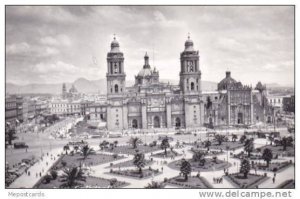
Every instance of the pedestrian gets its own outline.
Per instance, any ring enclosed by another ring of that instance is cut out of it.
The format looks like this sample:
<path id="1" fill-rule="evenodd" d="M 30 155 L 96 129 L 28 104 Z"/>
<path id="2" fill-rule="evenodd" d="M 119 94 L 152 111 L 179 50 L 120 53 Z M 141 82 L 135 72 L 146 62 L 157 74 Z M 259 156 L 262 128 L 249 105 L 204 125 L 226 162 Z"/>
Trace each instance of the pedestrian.
<path id="1" fill-rule="evenodd" d="M 275 182 L 275 177 L 273 177 L 272 182 L 273 180 L 273 185 Z"/>

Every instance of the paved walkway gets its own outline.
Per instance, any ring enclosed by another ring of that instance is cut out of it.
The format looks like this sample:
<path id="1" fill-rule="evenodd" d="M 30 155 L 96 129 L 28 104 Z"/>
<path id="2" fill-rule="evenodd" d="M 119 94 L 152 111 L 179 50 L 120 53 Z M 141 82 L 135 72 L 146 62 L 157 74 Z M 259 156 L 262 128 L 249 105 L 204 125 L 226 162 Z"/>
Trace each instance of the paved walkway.
<path id="1" fill-rule="evenodd" d="M 153 180 L 161 182 L 166 178 L 171 178 L 179 175 L 180 170 L 171 169 L 166 165 L 159 163 L 162 161 L 167 161 L 167 163 L 172 161 L 179 160 L 184 156 L 177 156 L 175 160 L 152 157 L 155 163 L 150 166 L 154 169 L 159 169 L 160 171 L 163 166 L 163 173 L 158 175 L 153 178 L 139 179 L 110 174 L 110 167 L 109 169 L 110 162 L 96 166 L 92 166 L 90 174 L 92 176 L 107 178 L 107 179 L 116 178 L 120 181 L 124 181 L 130 183 L 126 188 L 144 188 L 149 183 Z M 37 163 L 28 169 L 30 175 L 25 173 L 14 181 L 8 188 L 31 188 L 39 181 L 41 172 L 41 176 L 45 175 L 51 166 L 58 159 L 57 155 L 62 153 L 62 147 L 50 150 L 48 155 L 44 155 L 42 160 Z M 272 182 L 273 172 L 267 172 L 258 170 L 256 174 L 262 174 L 266 173 L 270 178 L 264 182 L 258 187 L 263 188 L 274 188 L 286 180 L 294 177 L 294 166 L 290 166 L 284 170 L 277 173 L 276 179 L 275 183 Z M 213 188 L 234 188 L 234 185 L 232 184 L 224 178 L 222 184 L 213 184 L 213 178 L 218 178 L 224 176 L 224 171 L 222 170 L 215 171 L 201 172 L 200 171 L 200 175 L 205 178 L 211 184 Z M 226 161 L 228 155 L 228 161 L 232 164 L 228 169 L 230 173 L 235 173 L 239 171 L 240 159 L 231 158 L 226 151 L 223 154 L 217 155 L 218 159 Z M 182 149 L 173 149 L 180 153 L 184 150 L 185 152 L 185 158 L 189 159 L 194 154 L 189 150 L 192 146 L 187 146 Z M 264 139 L 256 139 L 254 145 L 255 143 L 255 148 L 269 143 Z M 126 156 L 125 154 L 126 158 L 112 162 L 115 164 L 133 159 L 133 155 Z M 292 159 L 294 162 L 294 158 L 287 158 L 283 157 L 275 161 L 284 161 Z M 95 144 L 90 145 L 96 150 L 98 150 L 99 146 Z M 242 148 L 236 149 L 234 153 L 239 153 L 244 149 Z M 147 153 L 145 158 L 150 159 L 150 153 Z M 134 167 L 127 167 L 124 169 L 137 169 Z M 198 172 L 192 172 L 193 177 Z M 152 152 L 155 153 L 163 151 L 164 150 Z M 51 158 L 51 153 L 55 160 Z M 252 169 L 250 173 L 255 173 Z M 110 154 L 109 152 L 105 152 L 106 154 Z M 168 187 L 172 188 L 172 186 L 168 186 Z M 290 176 L 289 178 L 286 176 Z"/>
<path id="2" fill-rule="evenodd" d="M 48 152 L 48 156 L 46 151 L 42 158 L 39 158 L 39 161 L 32 166 L 27 170 L 27 173 L 25 172 L 12 183 L 9 187 L 10 188 L 33 188 L 34 185 L 38 182 L 40 178 L 46 174 L 53 164 L 57 161 L 59 157 L 57 155 L 62 153 L 63 150 L 60 148 L 56 148 L 58 149 L 53 149 L 49 151 Z M 51 156 L 52 154 L 52 158 L 51 160 Z M 31 173 L 30 174 L 30 175 L 27 174 Z"/>

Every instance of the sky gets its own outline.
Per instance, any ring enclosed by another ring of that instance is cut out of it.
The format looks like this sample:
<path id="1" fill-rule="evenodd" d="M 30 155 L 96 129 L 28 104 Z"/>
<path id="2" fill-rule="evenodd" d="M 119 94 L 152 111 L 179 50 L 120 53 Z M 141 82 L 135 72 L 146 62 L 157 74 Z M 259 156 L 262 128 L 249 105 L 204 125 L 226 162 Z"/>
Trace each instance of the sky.
<path id="1" fill-rule="evenodd" d="M 110 48 L 110 44 L 115 33 L 125 58 L 125 65 L 126 79 L 132 81 L 143 66 L 145 51 L 149 54 L 151 67 L 155 67 L 159 72 L 161 79 L 179 80 L 180 60 L 180 54 L 184 49 L 184 44 L 189 32 L 194 44 L 194 48 L 200 52 L 200 69 L 202 73 L 202 80 L 217 82 L 221 81 L 225 76 L 225 71 L 230 70 L 233 78 L 245 84 L 254 85 L 259 81 L 266 83 L 276 83 L 289 86 L 294 84 L 294 7 L 290 6 L 126 6 L 6 6 L 6 82 L 18 84 L 72 82 L 80 77 L 92 80 L 105 78 L 107 69 L 106 56 Z"/>

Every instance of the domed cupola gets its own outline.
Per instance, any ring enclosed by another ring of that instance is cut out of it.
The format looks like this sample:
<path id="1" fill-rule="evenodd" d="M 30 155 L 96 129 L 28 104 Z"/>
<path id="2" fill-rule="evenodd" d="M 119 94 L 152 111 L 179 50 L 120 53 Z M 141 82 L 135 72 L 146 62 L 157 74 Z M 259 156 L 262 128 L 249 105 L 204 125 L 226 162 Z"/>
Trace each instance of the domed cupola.
<path id="1" fill-rule="evenodd" d="M 236 80 L 231 77 L 231 73 L 230 71 L 226 71 L 226 77 L 218 83 L 218 90 L 226 90 L 230 88 L 239 82 L 236 81 Z"/>
<path id="2" fill-rule="evenodd" d="M 194 47 L 193 42 L 190 38 L 190 35 L 188 35 L 188 38 L 185 43 L 185 50 L 183 51 L 194 51 Z"/>
<path id="3" fill-rule="evenodd" d="M 119 46 L 120 48 L 119 42 L 117 41 L 115 36 L 114 35 L 113 41 L 111 43 L 111 48 L 110 52 L 111 52 L 115 53 L 113 52 L 117 53 L 120 52 Z"/>

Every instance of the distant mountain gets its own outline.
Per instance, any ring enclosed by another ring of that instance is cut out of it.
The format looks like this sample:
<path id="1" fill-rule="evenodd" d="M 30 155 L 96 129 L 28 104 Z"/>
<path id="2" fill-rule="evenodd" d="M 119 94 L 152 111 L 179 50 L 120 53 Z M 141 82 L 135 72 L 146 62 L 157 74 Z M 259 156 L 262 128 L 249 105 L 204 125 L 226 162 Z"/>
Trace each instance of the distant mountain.
<path id="1" fill-rule="evenodd" d="M 25 93 L 23 94 L 29 93 L 34 94 L 39 93 L 43 94 L 45 93 L 54 94 L 60 94 L 62 90 L 62 85 L 61 83 L 53 84 L 37 84 L 19 85 L 11 83 L 6 83 L 6 93 L 14 94 Z M 78 91 L 78 92 L 87 93 L 97 93 L 106 94 L 106 79 L 92 80 L 88 80 L 84 78 L 80 78 L 71 83 L 66 83 L 67 90 L 71 88 L 72 84 L 75 86 Z M 216 90 L 217 88 L 217 83 L 208 81 L 202 81 L 202 89 L 203 91 L 212 90 Z M 178 80 L 174 80 L 162 79 L 161 81 L 166 83 L 170 81 L 170 84 L 178 85 L 179 81 Z M 131 86 L 135 83 L 132 81 L 127 81 L 125 86 Z"/>

